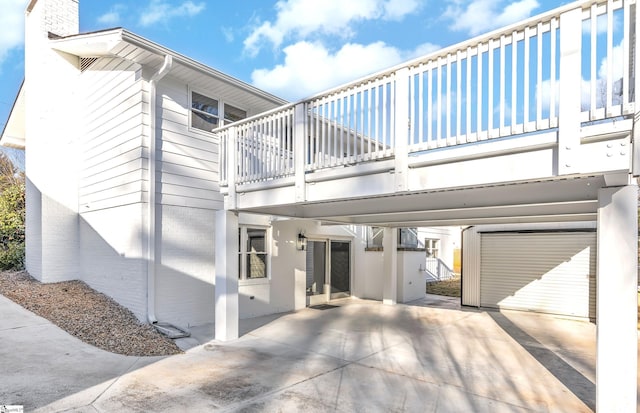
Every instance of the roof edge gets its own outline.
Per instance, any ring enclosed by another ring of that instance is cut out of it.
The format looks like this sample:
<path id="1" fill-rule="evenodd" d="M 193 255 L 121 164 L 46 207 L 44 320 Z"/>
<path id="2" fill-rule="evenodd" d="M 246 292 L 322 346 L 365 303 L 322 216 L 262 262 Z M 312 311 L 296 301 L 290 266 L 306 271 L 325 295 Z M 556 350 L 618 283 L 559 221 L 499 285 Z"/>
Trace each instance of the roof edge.
<path id="1" fill-rule="evenodd" d="M 227 83 L 245 90 L 250 93 L 260 97 L 277 105 L 285 105 L 290 102 L 256 87 L 248 83 L 213 68 L 175 51 L 143 37 L 127 30 L 123 28 L 112 28 L 102 30 L 72 35 L 50 40 L 52 45 L 60 45 L 60 49 L 64 51 L 63 45 L 67 42 L 72 42 L 80 39 L 84 39 L 93 37 L 114 35 L 120 38 L 120 40 L 163 57 L 170 54 L 173 57 L 175 62 L 199 72 L 213 77 Z"/>
<path id="2" fill-rule="evenodd" d="M 122 29 L 123 40 L 147 50 L 163 56 L 169 54 L 179 63 L 192 69 L 215 77 L 232 85 L 240 87 L 254 94 L 279 105 L 284 105 L 290 102 L 256 87 L 250 84 L 197 61 L 180 53 L 149 40 L 125 29 Z"/>
<path id="3" fill-rule="evenodd" d="M 0 145 L 3 146 L 10 147 L 18 149 L 25 149 L 24 125 L 22 125 L 22 136 L 7 136 L 6 133 L 8 128 L 12 122 L 12 117 L 16 116 L 16 110 L 20 109 L 19 106 L 24 104 L 24 78 L 17 93 L 9 113 L 9 116 L 0 134 Z"/>

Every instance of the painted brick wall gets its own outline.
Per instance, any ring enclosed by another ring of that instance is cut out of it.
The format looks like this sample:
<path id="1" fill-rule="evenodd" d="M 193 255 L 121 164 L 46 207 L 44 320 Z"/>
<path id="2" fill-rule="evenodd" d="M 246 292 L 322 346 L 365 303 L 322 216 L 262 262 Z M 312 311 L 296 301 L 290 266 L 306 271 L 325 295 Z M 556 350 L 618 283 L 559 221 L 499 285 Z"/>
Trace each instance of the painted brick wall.
<path id="1" fill-rule="evenodd" d="M 25 26 L 25 118 L 26 140 L 25 164 L 27 181 L 27 208 L 26 227 L 27 237 L 26 266 L 31 275 L 44 282 L 53 282 L 78 278 L 78 227 L 77 172 L 78 168 L 76 144 L 80 131 L 77 113 L 77 102 L 78 58 L 56 53 L 50 49 L 47 32 L 51 31 L 61 35 L 70 35 L 78 32 L 78 0 L 41 0 L 35 3 L 28 14 Z"/>
<path id="2" fill-rule="evenodd" d="M 204 209 L 166 205 L 159 205 L 157 215 L 156 284 L 156 316 L 159 321 L 165 321 L 184 327 L 214 322 L 214 281 L 215 277 L 214 254 L 215 211 Z"/>
<path id="3" fill-rule="evenodd" d="M 44 8 L 44 14 L 42 22 L 42 28 L 45 32 L 50 32 L 59 36 L 66 36 L 79 33 L 79 0 L 39 0 L 38 3 L 43 3 L 40 7 Z M 36 7 L 40 6 L 37 3 Z"/>
<path id="4" fill-rule="evenodd" d="M 95 289 L 108 295 L 132 311 L 140 321 L 146 321 L 146 286 L 147 262 L 145 258 L 146 251 L 144 218 L 147 210 L 147 203 L 133 204 L 81 213 L 80 218 L 80 267 L 81 279 Z"/>

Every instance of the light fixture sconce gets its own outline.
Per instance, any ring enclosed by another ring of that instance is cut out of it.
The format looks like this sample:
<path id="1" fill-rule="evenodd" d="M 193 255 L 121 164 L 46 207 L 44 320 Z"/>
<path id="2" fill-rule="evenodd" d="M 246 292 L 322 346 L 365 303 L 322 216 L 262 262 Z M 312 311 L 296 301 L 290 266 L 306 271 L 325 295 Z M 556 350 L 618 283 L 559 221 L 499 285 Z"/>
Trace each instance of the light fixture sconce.
<path id="1" fill-rule="evenodd" d="M 296 246 L 297 250 L 302 251 L 306 250 L 307 244 L 307 239 L 303 233 L 301 231 L 298 235 L 296 243 Z"/>

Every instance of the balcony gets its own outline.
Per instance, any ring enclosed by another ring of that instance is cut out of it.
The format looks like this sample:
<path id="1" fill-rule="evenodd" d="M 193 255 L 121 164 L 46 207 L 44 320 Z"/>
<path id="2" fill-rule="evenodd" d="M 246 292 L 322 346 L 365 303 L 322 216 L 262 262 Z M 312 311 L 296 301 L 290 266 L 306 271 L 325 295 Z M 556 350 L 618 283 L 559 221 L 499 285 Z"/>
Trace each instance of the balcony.
<path id="1" fill-rule="evenodd" d="M 310 98 L 218 129 L 220 181 L 227 209 L 299 217 L 320 218 L 329 222 L 428 225 L 522 221 L 595 219 L 597 188 L 626 184 L 637 165 L 632 136 L 634 123 L 638 118 L 635 97 L 638 62 L 636 1 L 593 0 L 576 2 L 528 20 L 464 42 Z"/>

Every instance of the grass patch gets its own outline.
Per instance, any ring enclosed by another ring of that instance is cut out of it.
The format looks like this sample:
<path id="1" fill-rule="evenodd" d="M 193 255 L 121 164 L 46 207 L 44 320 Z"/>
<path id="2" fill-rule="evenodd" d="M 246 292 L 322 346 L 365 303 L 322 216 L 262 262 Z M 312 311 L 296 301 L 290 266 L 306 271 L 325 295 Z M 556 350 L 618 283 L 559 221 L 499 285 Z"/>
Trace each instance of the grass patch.
<path id="1" fill-rule="evenodd" d="M 461 297 L 461 279 L 459 276 L 449 280 L 427 283 L 426 289 L 426 293 L 454 297 Z"/>

